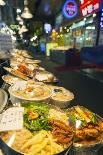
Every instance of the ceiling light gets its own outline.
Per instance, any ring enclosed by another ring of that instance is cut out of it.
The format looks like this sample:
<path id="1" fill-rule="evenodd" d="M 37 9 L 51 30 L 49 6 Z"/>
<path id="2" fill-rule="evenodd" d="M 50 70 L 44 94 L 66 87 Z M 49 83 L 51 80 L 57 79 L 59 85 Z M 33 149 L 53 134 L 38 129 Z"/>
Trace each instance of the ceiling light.
<path id="1" fill-rule="evenodd" d="M 28 7 L 28 1 L 26 0 L 24 2 L 24 10 L 21 16 L 23 18 L 29 19 L 33 17 L 33 16 L 30 12 L 29 8 Z"/>
<path id="2" fill-rule="evenodd" d="M 33 17 L 33 16 L 30 12 L 28 7 L 26 5 L 24 9 L 24 10 L 21 16 L 23 17 L 21 18 L 24 18 L 29 19 Z"/>
<path id="3" fill-rule="evenodd" d="M 0 6 L 3 6 L 7 4 L 2 0 L 0 0 Z"/>

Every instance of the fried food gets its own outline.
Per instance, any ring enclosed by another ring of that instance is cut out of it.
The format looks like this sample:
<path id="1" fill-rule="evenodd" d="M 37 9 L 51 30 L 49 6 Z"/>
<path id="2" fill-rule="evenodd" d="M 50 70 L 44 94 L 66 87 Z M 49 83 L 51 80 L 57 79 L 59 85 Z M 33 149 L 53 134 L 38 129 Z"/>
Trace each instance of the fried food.
<path id="1" fill-rule="evenodd" d="M 51 120 L 50 123 L 51 124 L 53 129 L 52 132 L 52 133 L 55 139 L 56 137 L 57 141 L 57 142 L 63 145 L 70 145 L 72 141 L 73 137 L 73 131 L 71 127 L 62 122 L 58 120 Z"/>
<path id="2" fill-rule="evenodd" d="M 75 140 L 74 139 L 75 143 L 77 143 L 86 144 L 91 142 L 92 144 L 99 140 L 99 142 L 102 137 L 103 131 L 103 123 L 102 119 L 100 119 L 97 115 L 85 108 L 80 106 L 76 106 L 72 108 L 73 109 L 69 111 L 69 115 L 73 122 L 74 121 L 76 123 L 76 127 Z"/>

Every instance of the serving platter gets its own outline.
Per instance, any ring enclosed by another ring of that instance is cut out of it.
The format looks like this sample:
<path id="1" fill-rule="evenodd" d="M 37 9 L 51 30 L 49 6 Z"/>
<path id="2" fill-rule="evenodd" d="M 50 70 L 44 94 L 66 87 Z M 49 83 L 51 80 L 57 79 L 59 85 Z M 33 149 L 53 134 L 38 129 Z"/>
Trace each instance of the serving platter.
<path id="1" fill-rule="evenodd" d="M 2 67 L 11 74 L 24 80 L 29 80 L 31 78 L 26 76 L 26 75 L 15 69 L 13 69 L 9 67 Z"/>
<path id="2" fill-rule="evenodd" d="M 23 113 L 24 121 L 24 128 L 21 130 L 15 131 L 1 132 L 0 135 L 5 145 L 7 144 L 9 148 L 17 154 L 24 154 L 37 155 L 41 155 L 45 154 L 45 155 L 49 154 L 51 155 L 58 154 L 63 154 L 67 152 L 71 147 L 73 142 L 74 132 L 74 127 L 73 123 L 69 122 L 68 119 L 68 118 L 64 112 L 57 108 L 43 102 L 21 102 L 20 104 L 23 108 L 24 106 L 24 115 Z M 55 118 L 54 116 L 52 113 L 55 113 Z M 58 137 L 56 133 L 58 133 L 59 137 Z M 64 131 L 66 132 L 64 135 Z M 61 130 L 60 131 L 60 132 L 57 131 Z M 62 138 L 62 142 L 61 140 Z"/>
<path id="3" fill-rule="evenodd" d="M 52 92 L 47 86 L 43 85 L 41 85 L 37 84 L 39 85 L 32 84 L 28 84 L 26 81 L 22 82 L 24 81 L 18 83 L 13 85 L 14 86 L 9 87 L 9 90 L 8 90 L 10 94 L 10 95 L 14 97 L 22 100 L 35 101 L 41 101 L 46 100 L 50 98 L 52 94 Z"/>
<path id="4" fill-rule="evenodd" d="M 99 147 L 103 146 L 103 118 L 102 118 L 96 114 L 86 108 L 82 106 L 76 105 L 78 106 L 75 106 L 67 110 L 69 112 L 67 112 L 69 116 L 72 120 L 73 121 L 75 122 L 75 130 L 76 130 L 74 142 L 73 144 L 76 150 L 79 151 L 86 151 L 90 150 L 90 151 L 94 149 L 97 150 L 95 149 L 101 148 Z"/>
<path id="5" fill-rule="evenodd" d="M 2 76 L 2 79 L 6 82 L 4 83 L 8 83 L 10 85 L 14 84 L 19 81 L 21 81 L 21 79 L 17 77 L 7 74 L 7 75 Z"/>

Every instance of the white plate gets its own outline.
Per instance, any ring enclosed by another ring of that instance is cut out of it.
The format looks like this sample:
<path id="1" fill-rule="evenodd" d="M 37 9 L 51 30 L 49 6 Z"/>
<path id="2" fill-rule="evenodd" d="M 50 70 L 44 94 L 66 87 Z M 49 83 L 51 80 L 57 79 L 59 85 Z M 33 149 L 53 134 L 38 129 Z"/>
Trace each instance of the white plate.
<path id="1" fill-rule="evenodd" d="M 25 90 L 27 83 L 26 81 L 22 82 L 24 81 L 20 82 L 20 80 L 18 83 L 14 85 L 9 87 L 9 91 L 10 95 L 19 99 L 30 101 L 42 101 L 50 98 L 52 94 L 51 88 L 50 90 L 47 86 L 43 86 L 37 85 L 34 87 L 42 87 L 44 90 L 44 92 L 49 92 L 47 94 L 39 97 L 40 96 L 36 97 L 31 97 L 31 96 L 27 98 L 28 97 L 25 97 L 20 94 L 16 93 L 16 91 L 20 89 L 20 90 L 23 89 Z"/>
<path id="2" fill-rule="evenodd" d="M 6 75 L 2 76 L 2 79 L 7 83 L 11 85 L 17 83 L 15 82 L 23 81 L 19 78 L 14 76 L 7 74 L 9 75 Z M 5 78 L 8 77 L 8 79 Z"/>

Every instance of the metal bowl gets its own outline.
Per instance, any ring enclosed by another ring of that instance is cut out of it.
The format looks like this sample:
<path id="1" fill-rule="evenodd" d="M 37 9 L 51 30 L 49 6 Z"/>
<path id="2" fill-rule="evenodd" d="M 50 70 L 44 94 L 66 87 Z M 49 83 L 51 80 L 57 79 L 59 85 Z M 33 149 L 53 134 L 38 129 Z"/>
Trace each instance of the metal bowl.
<path id="1" fill-rule="evenodd" d="M 25 154 L 21 153 L 14 149 L 10 147 L 8 147 L 10 146 L 6 144 L 2 139 L 1 137 L 0 139 L 0 147 L 5 154 L 10 155 L 23 155 Z M 69 119 L 68 118 L 69 123 L 73 130 L 73 136 L 71 141 L 69 145 L 66 149 L 63 149 L 65 150 L 59 153 L 54 155 L 72 155 L 73 140 L 74 138 L 74 123 Z M 57 107 L 53 106 L 49 104 L 47 105 L 53 108 L 57 108 L 57 110 L 62 110 Z"/>

